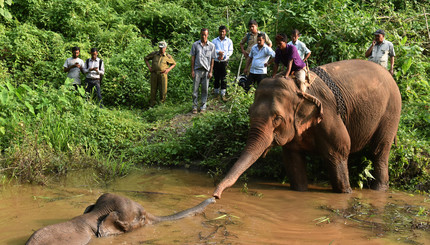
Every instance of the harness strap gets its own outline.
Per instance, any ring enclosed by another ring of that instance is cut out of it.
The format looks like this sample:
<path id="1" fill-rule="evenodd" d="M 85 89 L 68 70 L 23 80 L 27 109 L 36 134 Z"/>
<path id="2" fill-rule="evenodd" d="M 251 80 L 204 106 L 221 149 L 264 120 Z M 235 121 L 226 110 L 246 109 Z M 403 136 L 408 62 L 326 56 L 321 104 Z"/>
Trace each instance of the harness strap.
<path id="1" fill-rule="evenodd" d="M 319 76 L 330 89 L 334 95 L 336 100 L 337 108 L 337 114 L 340 114 L 341 118 L 345 125 L 346 115 L 346 111 L 347 113 L 345 102 L 341 92 L 339 88 L 335 82 L 334 82 L 326 71 L 319 67 L 317 67 L 310 69 L 318 76 Z"/>

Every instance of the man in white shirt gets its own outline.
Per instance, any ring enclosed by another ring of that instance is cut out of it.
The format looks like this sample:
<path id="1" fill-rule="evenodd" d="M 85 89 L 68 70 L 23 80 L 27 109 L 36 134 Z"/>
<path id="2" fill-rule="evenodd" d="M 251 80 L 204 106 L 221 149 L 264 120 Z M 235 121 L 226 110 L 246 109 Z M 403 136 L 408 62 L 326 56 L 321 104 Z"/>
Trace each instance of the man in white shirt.
<path id="1" fill-rule="evenodd" d="M 228 64 L 228 60 L 233 53 L 233 43 L 230 38 L 226 37 L 227 29 L 225 26 L 219 26 L 219 36 L 211 41 L 215 46 L 216 57 L 214 60 L 214 93 L 216 96 L 220 94 L 223 101 L 226 101 L 225 95 L 227 86 L 226 81 L 226 77 L 227 73 L 226 69 Z"/>
<path id="2" fill-rule="evenodd" d="M 366 58 L 370 58 L 368 60 L 379 64 L 386 68 L 388 67 L 388 57 L 390 57 L 390 69 L 389 71 L 391 75 L 393 75 L 394 61 L 395 54 L 393 44 L 390 42 L 384 39 L 385 37 L 385 31 L 381 29 L 379 29 L 374 33 L 374 37 L 375 37 L 371 45 L 366 52 L 365 55 Z"/>
<path id="3" fill-rule="evenodd" d="M 88 75 L 86 75 L 86 79 L 87 85 L 86 92 L 91 93 L 93 88 L 95 87 L 96 89 L 98 100 L 100 107 L 102 107 L 102 103 L 101 88 L 100 86 L 102 77 L 103 77 L 105 69 L 104 70 L 104 65 L 103 61 L 99 58 L 97 57 L 98 55 L 98 51 L 96 48 L 92 48 L 90 52 L 91 54 L 91 58 L 86 61 L 84 65 L 83 72 Z"/>
<path id="4" fill-rule="evenodd" d="M 257 35 L 257 43 L 251 48 L 245 69 L 245 73 L 249 72 L 249 76 L 247 77 L 247 81 L 245 87 L 246 92 L 250 89 L 250 85 L 253 84 L 254 86 L 259 84 L 261 80 L 267 77 L 267 68 L 270 57 L 275 57 L 275 53 L 270 47 L 265 44 L 265 34 L 261 33 Z"/>
<path id="5" fill-rule="evenodd" d="M 293 45 L 295 46 L 299 54 L 301 59 L 306 63 L 307 60 L 311 54 L 311 52 L 304 43 L 299 40 L 298 40 L 300 36 L 300 32 L 296 29 L 295 28 L 292 32 L 291 37 L 292 41 L 288 42 L 288 44 Z"/>
<path id="6" fill-rule="evenodd" d="M 64 68 L 64 72 L 68 72 L 67 78 L 68 77 L 74 79 L 73 83 L 72 83 L 76 90 L 81 83 L 80 76 L 80 72 L 82 71 L 84 64 L 83 60 L 79 58 L 80 51 L 80 47 L 73 47 L 72 50 L 72 57 L 68 58 L 65 62 L 63 66 Z"/>

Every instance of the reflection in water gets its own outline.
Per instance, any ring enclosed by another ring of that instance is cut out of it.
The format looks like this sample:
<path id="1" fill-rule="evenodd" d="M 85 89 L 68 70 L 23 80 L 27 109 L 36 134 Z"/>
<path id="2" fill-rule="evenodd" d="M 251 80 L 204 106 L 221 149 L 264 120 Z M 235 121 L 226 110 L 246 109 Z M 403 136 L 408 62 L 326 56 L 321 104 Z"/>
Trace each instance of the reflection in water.
<path id="1" fill-rule="evenodd" d="M 351 207 L 351 199 L 371 205 L 373 209 L 382 210 L 392 203 L 406 203 L 420 207 L 423 214 L 427 214 L 430 209 L 429 196 L 411 196 L 404 193 L 394 192 L 385 193 L 368 190 L 356 190 L 351 194 L 335 194 L 324 188 L 315 187 L 309 192 L 300 192 L 290 191 L 285 185 L 264 183 L 248 183 L 248 194 L 242 192 L 240 186 L 224 191 L 222 199 L 207 207 L 205 214 L 176 221 L 168 222 L 142 228 L 133 232 L 114 237 L 93 239 L 91 244 L 351 244 L 398 244 L 398 236 L 360 228 L 356 221 L 337 215 L 332 211 L 346 210 Z M 71 174 L 56 185 L 50 188 L 35 186 L 3 186 L 0 192 L 0 244 L 23 244 L 35 230 L 47 225 L 62 222 L 82 214 L 87 206 L 93 204 L 102 193 L 110 192 L 129 197 L 139 203 L 150 213 L 160 216 L 171 214 L 193 206 L 209 197 L 214 189 L 212 180 L 204 174 L 180 170 L 161 170 L 151 169 L 135 173 L 115 181 L 102 188 L 93 180 L 92 173 L 80 173 Z M 403 242 L 412 240 L 421 245 L 430 242 L 430 234 L 425 231 L 415 230 L 401 238 Z M 381 218 L 369 216 L 372 222 L 381 222 Z"/>

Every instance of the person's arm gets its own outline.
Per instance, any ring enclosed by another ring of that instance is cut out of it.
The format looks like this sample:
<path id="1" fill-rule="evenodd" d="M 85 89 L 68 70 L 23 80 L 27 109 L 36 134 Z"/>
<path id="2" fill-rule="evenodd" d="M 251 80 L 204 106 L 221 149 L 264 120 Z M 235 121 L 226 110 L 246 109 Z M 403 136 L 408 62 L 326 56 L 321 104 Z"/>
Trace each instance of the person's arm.
<path id="1" fill-rule="evenodd" d="M 79 63 L 77 62 L 74 64 L 70 66 L 68 66 L 68 61 L 66 60 L 65 64 L 63 66 L 64 69 L 63 70 L 64 72 L 68 72 L 73 68 L 77 67 L 81 69 L 82 69 Z"/>
<path id="2" fill-rule="evenodd" d="M 272 42 L 266 32 L 265 36 L 266 40 L 266 45 L 271 48 L 272 46 Z"/>
<path id="3" fill-rule="evenodd" d="M 391 56 L 390 59 L 391 66 L 390 70 L 390 74 L 393 75 L 394 73 L 394 56 Z"/>
<path id="4" fill-rule="evenodd" d="M 244 68 L 244 73 L 247 74 L 248 72 L 253 59 L 254 58 L 250 57 L 246 60 L 245 70 Z"/>
<path id="5" fill-rule="evenodd" d="M 210 70 L 208 75 L 208 79 L 211 79 L 212 77 L 214 62 L 214 58 L 211 59 L 211 63 Z"/>
<path id="6" fill-rule="evenodd" d="M 195 78 L 194 67 L 195 61 L 195 57 L 193 54 L 191 57 L 191 75 L 193 79 Z"/>
<path id="7" fill-rule="evenodd" d="M 228 61 L 229 57 L 233 54 L 233 43 L 231 39 L 230 38 L 228 45 L 228 50 L 226 55 L 225 53 L 225 59 L 227 59 Z"/>
<path id="8" fill-rule="evenodd" d="M 82 72 L 85 74 L 89 72 L 89 70 L 87 66 L 87 62 L 84 62 L 84 63 L 83 67 Z"/>
<path id="9" fill-rule="evenodd" d="M 370 56 L 371 56 L 373 49 L 373 48 L 376 43 L 376 42 L 377 41 L 373 40 L 372 44 L 365 53 L 365 57 L 368 58 Z"/>
<path id="10" fill-rule="evenodd" d="M 241 50 L 242 54 L 246 57 L 244 58 L 248 58 L 248 54 L 249 55 L 244 48 L 245 43 L 247 43 L 248 39 L 247 41 L 248 34 L 246 34 L 244 38 L 241 40 L 240 45 Z"/>
<path id="11" fill-rule="evenodd" d="M 145 62 L 147 66 L 149 71 L 152 72 L 152 67 L 150 66 L 149 61 L 145 59 Z"/>
<path id="12" fill-rule="evenodd" d="M 167 75 L 176 65 L 177 64 L 172 64 L 170 67 L 162 72 L 160 72 Z"/>
<path id="13" fill-rule="evenodd" d="M 310 51 L 309 53 L 307 53 L 303 61 L 306 62 L 309 57 L 310 57 L 311 53 Z"/>
<path id="14" fill-rule="evenodd" d="M 287 72 L 285 75 L 285 77 L 286 79 L 289 75 L 290 74 L 293 62 L 293 59 L 292 59 L 288 61 Z"/>
<path id="15" fill-rule="evenodd" d="M 152 53 L 151 53 L 145 57 L 144 60 L 147 66 L 149 71 L 152 72 L 152 68 L 149 62 L 149 60 L 152 60 L 153 56 L 152 57 Z"/>
<path id="16" fill-rule="evenodd" d="M 160 73 L 162 73 L 167 75 L 176 65 L 176 63 L 172 57 L 171 56 L 168 62 L 168 64 L 171 66 L 165 70 Z"/>
<path id="17" fill-rule="evenodd" d="M 99 75 L 103 76 L 105 72 L 104 65 L 104 61 L 103 63 L 102 61 L 101 66 L 98 70 L 95 71 L 97 71 Z"/>

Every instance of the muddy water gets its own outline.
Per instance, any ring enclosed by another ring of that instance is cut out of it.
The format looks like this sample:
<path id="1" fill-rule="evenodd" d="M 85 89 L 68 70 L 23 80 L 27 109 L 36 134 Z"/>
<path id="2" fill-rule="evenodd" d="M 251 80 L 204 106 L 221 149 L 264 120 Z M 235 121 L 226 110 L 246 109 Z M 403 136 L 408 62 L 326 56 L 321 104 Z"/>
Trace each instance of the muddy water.
<path id="1" fill-rule="evenodd" d="M 430 235 L 427 231 L 416 230 L 402 236 L 373 229 L 364 229 L 360 223 L 334 215 L 332 211 L 320 207 L 325 206 L 335 209 L 344 209 L 351 205 L 351 199 L 374 205 L 375 209 L 383 210 L 387 203 L 409 204 L 430 210 L 430 198 L 422 195 L 414 196 L 399 192 L 384 193 L 367 190 L 354 190 L 353 194 L 334 194 L 325 188 L 314 187 L 308 192 L 295 192 L 282 185 L 267 183 L 249 183 L 247 194 L 242 191 L 240 186 L 226 190 L 221 199 L 207 208 L 205 214 L 187 218 L 182 220 L 167 222 L 145 227 L 129 233 L 113 237 L 92 239 L 91 244 L 263 244 L 398 244 L 413 241 L 417 244 L 430 244 Z M 18 186 L 5 185 L 0 188 L 0 244 L 23 244 L 34 231 L 44 226 L 65 221 L 81 214 L 87 206 L 92 204 L 103 192 L 111 192 L 126 196 L 138 202 L 148 211 L 156 215 L 168 215 L 193 206 L 210 196 L 214 188 L 212 180 L 204 174 L 178 170 L 164 170 L 150 169 L 134 173 L 103 186 L 95 182 L 92 173 L 80 173 L 72 174 L 51 188 L 24 185 Z M 318 224 L 325 216 L 330 219 Z"/>

